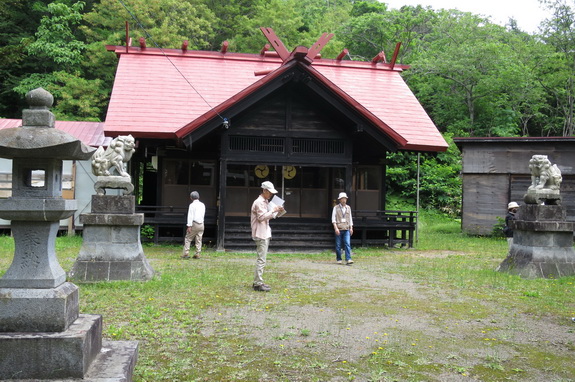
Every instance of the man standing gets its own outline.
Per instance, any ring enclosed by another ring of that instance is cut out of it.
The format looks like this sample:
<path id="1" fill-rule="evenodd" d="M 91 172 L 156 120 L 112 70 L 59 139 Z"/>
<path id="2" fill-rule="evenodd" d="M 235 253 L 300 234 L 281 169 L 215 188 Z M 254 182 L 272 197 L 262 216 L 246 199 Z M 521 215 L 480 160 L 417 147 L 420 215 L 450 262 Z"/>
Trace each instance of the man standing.
<path id="1" fill-rule="evenodd" d="M 276 217 L 279 212 L 283 211 L 283 206 L 276 206 L 271 210 L 269 210 L 269 199 L 277 192 L 271 182 L 266 181 L 261 184 L 262 191 L 258 198 L 253 203 L 251 209 L 251 223 L 252 237 L 256 244 L 257 257 L 253 287 L 257 291 L 270 291 L 271 287 L 263 283 L 263 273 L 266 262 L 267 253 L 271 236 L 271 229 L 269 225 L 269 220 Z"/>
<path id="2" fill-rule="evenodd" d="M 346 192 L 341 192 L 338 197 L 339 203 L 333 208 L 332 217 L 332 222 L 335 233 L 335 243 L 336 259 L 338 264 L 342 264 L 342 259 L 341 250 L 343 245 L 345 250 L 346 262 L 347 266 L 353 264 L 353 260 L 351 258 L 351 248 L 350 241 L 353 234 L 353 224 L 351 210 L 350 206 L 346 204 L 348 198 Z"/>
<path id="3" fill-rule="evenodd" d="M 189 206 L 187 220 L 187 228 L 186 233 L 182 258 L 187 259 L 191 256 L 189 256 L 190 247 L 192 240 L 195 240 L 195 244 L 196 250 L 193 258 L 199 259 L 202 247 L 202 238 L 204 231 L 204 227 L 205 205 L 199 199 L 199 193 L 196 191 L 192 191 L 190 195 L 191 202 Z"/>

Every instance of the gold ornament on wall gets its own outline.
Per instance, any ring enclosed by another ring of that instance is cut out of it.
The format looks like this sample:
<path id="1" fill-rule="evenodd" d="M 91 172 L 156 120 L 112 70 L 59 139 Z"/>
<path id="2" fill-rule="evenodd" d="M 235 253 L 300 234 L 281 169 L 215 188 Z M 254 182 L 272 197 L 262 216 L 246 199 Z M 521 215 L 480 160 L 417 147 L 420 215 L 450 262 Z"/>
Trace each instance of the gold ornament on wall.
<path id="1" fill-rule="evenodd" d="M 293 166 L 283 166 L 283 175 L 285 179 L 292 179 L 296 176 L 297 172 L 297 169 Z"/>
<path id="2" fill-rule="evenodd" d="M 259 178 L 266 178 L 269 174 L 269 169 L 267 165 L 257 165 L 254 170 L 255 175 Z"/>

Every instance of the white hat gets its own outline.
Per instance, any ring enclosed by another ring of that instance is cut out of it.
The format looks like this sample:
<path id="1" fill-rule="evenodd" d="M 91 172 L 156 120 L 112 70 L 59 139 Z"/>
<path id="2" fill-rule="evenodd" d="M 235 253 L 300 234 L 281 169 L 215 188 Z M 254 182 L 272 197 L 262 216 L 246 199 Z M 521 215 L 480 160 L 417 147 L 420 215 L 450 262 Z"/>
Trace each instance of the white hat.
<path id="1" fill-rule="evenodd" d="M 342 199 L 340 198 L 344 198 L 348 199 L 348 197 L 346 193 L 345 192 L 341 192 L 340 194 L 339 192 L 338 200 Z"/>
<path id="2" fill-rule="evenodd" d="M 273 184 L 269 181 L 266 181 L 261 184 L 261 188 L 267 190 L 273 194 L 275 194 L 279 192 L 275 189 Z"/>
<path id="3" fill-rule="evenodd" d="M 514 202 L 510 202 L 508 205 L 508 210 L 514 208 L 518 208 L 520 207 L 518 203 Z"/>

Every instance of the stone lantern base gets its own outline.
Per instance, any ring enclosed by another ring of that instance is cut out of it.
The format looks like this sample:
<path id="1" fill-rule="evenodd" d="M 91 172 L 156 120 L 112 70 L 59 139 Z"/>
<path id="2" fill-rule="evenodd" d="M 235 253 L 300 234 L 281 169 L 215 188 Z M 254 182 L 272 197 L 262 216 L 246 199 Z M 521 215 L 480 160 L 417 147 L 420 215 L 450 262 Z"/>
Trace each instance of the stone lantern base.
<path id="1" fill-rule="evenodd" d="M 81 315 L 67 330 L 60 332 L 46 332 L 38 333 L 24 332 L 0 333 L 0 380 L 69 381 L 77 380 L 97 382 L 106 381 L 131 381 L 137 358 L 138 346 L 138 341 L 102 341 L 102 318 L 98 315 Z"/>

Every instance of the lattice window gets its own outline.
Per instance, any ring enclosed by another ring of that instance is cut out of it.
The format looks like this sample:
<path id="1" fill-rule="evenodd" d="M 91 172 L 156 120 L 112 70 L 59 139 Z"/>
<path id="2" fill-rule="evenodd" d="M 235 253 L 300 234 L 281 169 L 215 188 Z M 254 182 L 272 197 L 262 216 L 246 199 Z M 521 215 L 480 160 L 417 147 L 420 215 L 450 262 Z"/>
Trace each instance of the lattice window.
<path id="1" fill-rule="evenodd" d="M 251 137 L 239 136 L 230 136 L 229 147 L 231 151 L 246 151 L 265 152 L 284 153 L 284 138 Z"/>
<path id="2" fill-rule="evenodd" d="M 344 141 L 340 140 L 309 139 L 297 138 L 292 141 L 292 153 L 313 154 L 345 154 L 345 148 Z"/>

